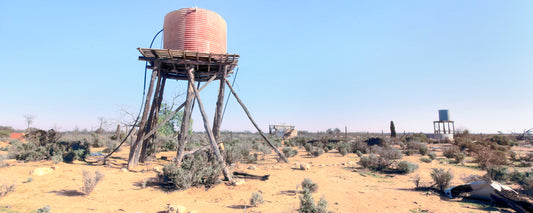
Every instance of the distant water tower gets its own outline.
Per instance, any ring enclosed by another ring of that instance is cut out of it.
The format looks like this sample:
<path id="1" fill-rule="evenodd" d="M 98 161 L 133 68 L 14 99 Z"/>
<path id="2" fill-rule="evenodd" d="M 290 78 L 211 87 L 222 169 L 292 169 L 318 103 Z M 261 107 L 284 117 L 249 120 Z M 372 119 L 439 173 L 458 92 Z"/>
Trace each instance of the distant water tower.
<path id="1" fill-rule="evenodd" d="M 434 123 L 434 135 L 437 140 L 447 140 L 445 139 L 452 141 L 455 131 L 454 125 L 454 121 L 450 120 L 449 112 L 447 109 L 443 109 L 438 111 L 439 115 L 439 119 L 440 120 L 432 122 Z"/>

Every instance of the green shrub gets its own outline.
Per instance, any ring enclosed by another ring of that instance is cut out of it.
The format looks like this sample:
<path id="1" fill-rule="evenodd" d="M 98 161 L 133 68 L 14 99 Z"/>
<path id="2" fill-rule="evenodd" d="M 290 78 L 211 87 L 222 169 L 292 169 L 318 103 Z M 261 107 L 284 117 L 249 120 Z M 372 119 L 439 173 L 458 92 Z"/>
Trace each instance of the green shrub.
<path id="1" fill-rule="evenodd" d="M 13 141 L 10 146 L 8 152 L 9 158 L 13 158 L 19 160 L 26 161 L 52 160 L 56 162 L 60 161 L 58 156 L 62 156 L 62 161 L 71 162 L 74 160 L 84 160 L 90 153 L 89 143 L 85 141 L 59 141 L 59 136 L 52 130 L 47 132 L 40 130 L 28 134 L 28 143 L 23 143 L 19 141 Z"/>
<path id="2" fill-rule="evenodd" d="M 357 153 L 358 151 L 364 154 L 367 153 L 368 149 L 368 146 L 366 142 L 360 141 L 356 141 L 350 144 L 351 148 L 351 149 L 353 153 Z"/>
<path id="3" fill-rule="evenodd" d="M 47 205 L 43 207 L 36 210 L 37 213 L 50 213 L 51 211 L 51 209 L 49 205 Z"/>
<path id="4" fill-rule="evenodd" d="M 443 155 L 448 158 L 452 158 L 455 160 L 452 162 L 457 164 L 463 162 L 466 157 L 466 155 L 462 152 L 460 151 L 458 147 L 454 146 L 453 147 L 446 149 L 443 151 Z"/>
<path id="5" fill-rule="evenodd" d="M 421 160 L 420 161 L 424 162 L 425 163 L 431 163 L 432 161 L 432 159 L 431 158 L 423 157 L 419 159 Z"/>
<path id="6" fill-rule="evenodd" d="M 358 150 L 357 149 L 356 154 L 360 159 L 363 155 L 363 153 Z"/>
<path id="7" fill-rule="evenodd" d="M 308 179 L 304 179 L 302 183 L 302 185 L 303 191 L 301 191 L 302 195 L 300 197 L 299 195 L 300 201 L 300 206 L 298 210 L 301 213 L 326 213 L 327 211 L 327 202 L 323 196 L 321 198 L 317 203 L 315 206 L 314 200 L 311 193 L 315 192 L 318 187 L 316 184 L 312 183 L 312 181 Z"/>
<path id="8" fill-rule="evenodd" d="M 316 147 L 314 148 L 313 149 L 311 154 L 316 157 L 317 157 L 323 154 L 324 153 L 324 149 Z"/>
<path id="9" fill-rule="evenodd" d="M 426 155 L 428 150 L 427 146 L 424 144 L 420 142 L 416 141 L 409 141 L 408 143 L 407 141 L 406 147 L 408 151 L 413 151 L 418 153 L 422 155 Z"/>
<path id="10" fill-rule="evenodd" d="M 449 171 L 451 170 L 446 171 L 442 168 L 433 168 L 432 173 L 431 171 L 431 176 L 437 186 L 442 193 L 447 187 L 448 187 L 451 182 L 452 178 L 453 180 L 453 174 Z"/>
<path id="11" fill-rule="evenodd" d="M 304 146 L 304 147 L 306 151 L 306 152 L 310 153 L 311 152 L 313 148 L 312 144 L 308 143 Z"/>
<path id="12" fill-rule="evenodd" d="M 388 160 L 397 160 L 402 158 L 403 156 L 403 155 L 400 150 L 397 149 L 393 147 L 389 146 L 387 147 L 382 148 L 380 152 L 379 153 L 380 156 Z"/>
<path id="13" fill-rule="evenodd" d="M 284 147 L 282 150 L 285 156 L 288 158 L 296 156 L 298 153 L 298 151 L 289 147 Z"/>
<path id="14" fill-rule="evenodd" d="M 234 140 L 225 144 L 225 153 L 224 151 L 225 159 L 226 163 L 230 164 L 243 160 L 247 160 L 248 162 L 251 157 L 250 156 L 250 152 L 252 148 L 251 145 L 243 142 L 237 142 Z"/>
<path id="15" fill-rule="evenodd" d="M 313 181 L 307 178 L 306 178 L 302 181 L 301 186 L 304 191 L 306 191 L 306 190 L 312 193 L 316 192 L 318 190 L 318 186 L 317 184 L 312 182 Z"/>
<path id="16" fill-rule="evenodd" d="M 382 171 L 390 166 L 392 163 L 391 161 L 385 158 L 376 156 L 377 155 L 371 154 L 368 156 L 363 156 L 361 157 L 359 162 L 357 163 L 360 165 L 364 168 L 366 168 L 377 171 Z"/>
<path id="17" fill-rule="evenodd" d="M 419 166 L 416 164 L 406 161 L 400 161 L 398 164 L 397 171 L 402 174 L 408 174 L 413 172 L 418 169 Z"/>
<path id="18" fill-rule="evenodd" d="M 428 142 L 429 140 L 425 134 L 421 133 L 414 133 L 416 134 L 406 136 L 403 140 L 406 142 L 410 142 L 414 141 L 421 142 Z"/>
<path id="19" fill-rule="evenodd" d="M 510 174 L 507 167 L 501 166 L 488 166 L 490 167 L 486 168 L 487 174 L 492 180 L 501 181 L 509 180 L 510 178 Z"/>
<path id="20" fill-rule="evenodd" d="M 342 156 L 346 156 L 350 149 L 350 145 L 347 143 L 340 143 L 337 145 L 337 149 Z"/>
<path id="21" fill-rule="evenodd" d="M 437 155 L 436 153 L 432 152 L 431 152 L 426 155 L 432 160 L 436 159 Z"/>
<path id="22" fill-rule="evenodd" d="M 252 197 L 250 199 L 250 205 L 254 207 L 256 207 L 260 204 L 263 204 L 264 202 L 262 194 L 259 190 L 258 192 L 254 192 L 252 193 Z"/>
<path id="23" fill-rule="evenodd" d="M 159 182 L 165 189 L 172 189 L 183 190 L 192 187 L 196 187 L 202 185 L 206 186 L 208 188 L 221 182 L 219 176 L 220 176 L 221 168 L 214 158 L 209 158 L 207 153 L 199 153 L 192 156 L 187 156 L 183 159 L 180 167 L 173 163 L 164 166 L 162 173 L 158 175 Z"/>
<path id="24" fill-rule="evenodd" d="M 507 136 L 501 135 L 496 135 L 487 139 L 488 141 L 496 143 L 499 145 L 501 145 L 508 146 L 513 145 L 513 141 L 510 140 Z"/>

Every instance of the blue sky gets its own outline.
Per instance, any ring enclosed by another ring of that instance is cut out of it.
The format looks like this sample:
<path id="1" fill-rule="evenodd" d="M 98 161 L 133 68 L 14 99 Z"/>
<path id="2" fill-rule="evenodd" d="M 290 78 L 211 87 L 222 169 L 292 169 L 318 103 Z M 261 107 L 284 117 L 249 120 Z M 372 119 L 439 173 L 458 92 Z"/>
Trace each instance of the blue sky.
<path id="1" fill-rule="evenodd" d="M 473 132 L 493 133 L 500 131 L 508 133 L 533 128 L 533 1 L 319 1 L 215 1 L 191 0 L 184 1 L 0 1 L 1 77 L 2 103 L 0 107 L 0 125 L 25 129 L 24 115 L 35 115 L 34 127 L 67 130 L 75 128 L 92 130 L 98 127 L 98 117 L 103 117 L 111 123 L 129 119 L 122 110 L 137 113 L 141 101 L 145 63 L 138 61 L 137 47 L 148 47 L 153 36 L 162 28 L 164 15 L 174 10 L 196 6 L 218 12 L 228 23 L 228 52 L 241 55 L 235 88 L 263 130 L 268 132 L 268 124 L 287 123 L 301 129 L 313 131 L 347 127 L 349 131 L 388 132 L 389 122 L 394 120 L 398 132 L 433 132 L 432 121 L 438 120 L 438 109 L 449 109 L 457 128 L 465 128 Z M 227 130 L 254 130 L 252 126 L 234 99 L 230 99 L 222 127 Z M 213 114 L 217 85 L 213 84 L 201 93 L 209 115 Z M 178 94 L 177 103 L 183 99 L 184 84 L 173 82 L 166 86 L 167 102 Z M 197 109 L 193 115 L 195 130 L 203 130 Z M 161 48 L 159 37 L 154 47 Z"/>

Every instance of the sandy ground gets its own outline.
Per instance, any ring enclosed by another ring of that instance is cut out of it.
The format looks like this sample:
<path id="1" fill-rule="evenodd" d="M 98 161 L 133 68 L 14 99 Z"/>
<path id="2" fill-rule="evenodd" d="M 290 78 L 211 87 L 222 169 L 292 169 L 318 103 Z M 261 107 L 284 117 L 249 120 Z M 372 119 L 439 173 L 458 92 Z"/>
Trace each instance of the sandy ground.
<path id="1" fill-rule="evenodd" d="M 431 180 L 430 173 L 432 168 L 440 168 L 451 169 L 455 177 L 452 185 L 463 184 L 461 177 L 476 174 L 481 176 L 484 172 L 464 166 L 459 166 L 436 160 L 430 163 L 419 162 L 420 155 L 406 156 L 402 159 L 418 163 L 420 168 L 411 175 L 393 175 L 365 173 L 357 166 L 353 167 L 342 165 L 348 162 L 358 162 L 359 158 L 354 153 L 343 157 L 336 151 L 326 153 L 318 157 L 308 157 L 303 149 L 298 149 L 300 155 L 290 158 L 291 164 L 277 163 L 273 154 L 267 156 L 256 164 L 257 170 L 248 170 L 249 163 L 236 165 L 233 171 L 244 171 L 252 174 L 263 175 L 270 174 L 270 179 L 266 181 L 254 180 L 246 180 L 245 184 L 238 186 L 230 186 L 223 183 L 207 190 L 203 188 L 193 188 L 183 191 L 166 192 L 157 186 L 148 183 L 146 188 L 142 188 L 142 182 L 158 176 L 152 168 L 170 163 L 164 159 L 142 164 L 133 171 L 125 171 L 129 146 L 112 157 L 111 164 L 105 166 L 100 163 L 75 162 L 72 164 L 60 163 L 56 165 L 49 161 L 24 163 L 6 160 L 9 165 L 0 169 L 0 183 L 16 183 L 16 189 L 0 199 L 0 212 L 30 212 L 49 204 L 53 212 L 154 212 L 163 211 L 168 204 L 184 206 L 188 211 L 207 212 L 295 212 L 300 205 L 298 196 L 294 192 L 297 186 L 305 178 L 309 178 L 320 187 L 314 195 L 315 203 L 323 195 L 328 202 L 328 209 L 335 212 L 415 212 L 425 210 L 432 212 L 485 212 L 492 209 L 455 199 L 452 200 L 431 192 L 413 190 L 414 185 L 410 178 L 419 173 L 425 185 L 430 185 Z M 105 176 L 90 195 L 84 196 L 81 192 L 83 170 L 103 172 Z M 248 206 L 252 192 L 261 191 L 265 202 L 257 207 Z M 56 167 L 51 173 L 40 176 L 31 173 L 37 168 Z M 308 171 L 292 169 L 294 162 L 308 163 L 311 167 Z M 158 160 L 162 156 L 174 157 L 175 153 L 167 152 L 157 154 Z M 443 158 L 439 152 L 438 158 Z"/>

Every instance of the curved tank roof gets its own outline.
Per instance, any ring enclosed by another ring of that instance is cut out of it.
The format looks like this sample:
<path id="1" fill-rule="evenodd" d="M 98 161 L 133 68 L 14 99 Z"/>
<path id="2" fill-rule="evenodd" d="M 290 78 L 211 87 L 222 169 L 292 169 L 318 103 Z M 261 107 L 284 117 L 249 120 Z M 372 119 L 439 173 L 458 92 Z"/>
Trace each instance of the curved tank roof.
<path id="1" fill-rule="evenodd" d="M 164 42 L 163 47 L 166 49 L 172 49 L 197 52 L 210 53 L 225 54 L 227 51 L 226 45 L 227 33 L 227 26 L 225 20 L 218 14 L 210 10 L 198 8 L 182 8 L 182 9 L 171 12 L 166 15 L 164 21 Z"/>

